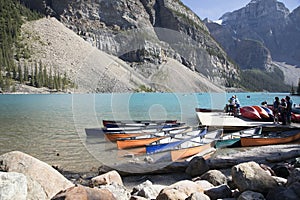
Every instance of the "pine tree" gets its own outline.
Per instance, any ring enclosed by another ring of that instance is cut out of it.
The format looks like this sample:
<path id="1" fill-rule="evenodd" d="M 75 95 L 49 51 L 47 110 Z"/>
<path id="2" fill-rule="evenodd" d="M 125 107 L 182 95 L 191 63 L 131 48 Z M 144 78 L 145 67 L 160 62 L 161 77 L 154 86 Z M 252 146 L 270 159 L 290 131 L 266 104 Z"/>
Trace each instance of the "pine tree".
<path id="1" fill-rule="evenodd" d="M 21 66 L 19 63 L 18 68 L 18 79 L 20 83 L 23 83 L 23 75 Z"/>
<path id="2" fill-rule="evenodd" d="M 37 62 L 35 62 L 34 65 L 34 77 L 33 75 L 34 79 L 34 85 L 32 86 L 39 87 L 38 82 L 38 69 Z"/>
<path id="3" fill-rule="evenodd" d="M 24 74 L 23 79 L 26 83 L 29 79 L 29 78 L 28 75 L 29 77 L 28 66 L 27 68 L 26 64 L 24 64 Z"/>
<path id="4" fill-rule="evenodd" d="M 64 74 L 64 75 L 62 79 L 62 90 L 65 90 L 68 83 L 67 79 L 67 75 L 65 71 Z"/>
<path id="5" fill-rule="evenodd" d="M 48 76 L 46 66 L 44 66 L 43 73 L 43 87 L 47 87 L 49 85 L 48 80 Z"/>
<path id="6" fill-rule="evenodd" d="M 30 84 L 31 86 L 35 86 L 35 82 L 34 73 L 32 66 L 31 67 L 31 75 Z"/>
<path id="7" fill-rule="evenodd" d="M 38 86 L 37 87 L 39 88 L 43 86 L 43 81 L 44 83 L 43 76 L 43 68 L 41 60 L 39 63 L 39 69 L 37 74 L 39 75 L 37 75 L 38 77 L 37 76 Z"/>
<path id="8" fill-rule="evenodd" d="M 50 70 L 48 80 L 48 88 L 53 89 L 54 89 L 54 85 L 53 84 L 54 82 L 52 74 L 52 67 L 50 67 Z"/>

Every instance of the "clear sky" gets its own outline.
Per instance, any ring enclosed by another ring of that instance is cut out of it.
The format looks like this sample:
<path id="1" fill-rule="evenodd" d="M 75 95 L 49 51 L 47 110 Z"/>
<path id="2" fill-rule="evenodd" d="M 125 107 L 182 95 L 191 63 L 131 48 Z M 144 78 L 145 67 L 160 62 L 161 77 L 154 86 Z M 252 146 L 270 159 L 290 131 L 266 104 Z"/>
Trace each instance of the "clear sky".
<path id="1" fill-rule="evenodd" d="M 233 11 L 241 8 L 248 4 L 251 0 L 181 0 L 182 2 L 192 10 L 202 19 L 206 18 L 206 17 L 212 20 L 216 20 L 220 18 L 224 13 Z M 291 11 L 295 9 L 296 7 L 300 6 L 300 0 L 278 0 L 279 2 L 283 2 L 287 8 Z"/>

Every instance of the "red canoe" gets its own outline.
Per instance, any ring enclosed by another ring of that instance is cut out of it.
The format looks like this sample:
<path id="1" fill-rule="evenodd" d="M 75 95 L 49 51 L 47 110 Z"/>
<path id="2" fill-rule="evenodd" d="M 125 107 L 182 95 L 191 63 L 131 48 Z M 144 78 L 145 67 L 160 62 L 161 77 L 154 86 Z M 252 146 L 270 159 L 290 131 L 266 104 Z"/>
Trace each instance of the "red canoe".
<path id="1" fill-rule="evenodd" d="M 300 123 L 300 114 L 292 113 L 291 119 L 292 118 L 291 120 L 293 121 L 291 122 Z"/>
<path id="2" fill-rule="evenodd" d="M 246 118 L 254 120 L 261 120 L 261 117 L 257 110 L 255 109 L 251 106 L 243 106 L 245 107 L 241 107 L 240 110 L 241 115 Z"/>
<path id="3" fill-rule="evenodd" d="M 261 118 L 265 119 L 269 119 L 269 115 L 266 110 L 265 110 L 260 106 L 254 105 L 256 106 L 251 106 L 255 109 L 255 111 L 256 109 L 259 114 Z"/>

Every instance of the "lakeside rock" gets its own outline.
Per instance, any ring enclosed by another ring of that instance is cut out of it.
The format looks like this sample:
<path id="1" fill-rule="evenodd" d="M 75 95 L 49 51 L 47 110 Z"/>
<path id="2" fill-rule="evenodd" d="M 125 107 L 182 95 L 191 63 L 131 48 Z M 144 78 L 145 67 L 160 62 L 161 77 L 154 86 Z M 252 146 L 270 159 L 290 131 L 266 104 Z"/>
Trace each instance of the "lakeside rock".
<path id="1" fill-rule="evenodd" d="M 144 181 L 139 184 L 140 179 L 136 174 L 133 178 L 136 184 L 132 187 L 128 187 L 126 181 L 125 182 L 118 172 L 113 170 L 106 173 L 87 178 L 88 180 L 82 182 L 88 185 L 74 184 L 53 168 L 47 164 L 21 152 L 13 151 L 0 156 L 0 177 L 5 177 L 0 179 L 0 193 L 1 199 L 51 199 L 55 200 L 83 199 L 88 200 L 93 199 L 120 200 L 135 199 L 140 200 L 149 199 L 184 199 L 202 199 L 207 200 L 212 199 L 236 199 L 240 200 L 247 199 L 299 199 L 300 195 L 298 189 L 300 185 L 300 169 L 292 166 L 290 175 L 286 179 L 279 177 L 273 176 L 268 172 L 265 164 L 257 163 L 253 161 L 249 162 L 243 162 L 227 169 L 230 173 L 229 174 L 219 170 L 211 169 L 198 177 L 194 178 L 187 176 L 181 176 L 181 180 L 178 180 L 173 183 L 168 183 L 169 174 L 152 175 L 159 176 L 159 180 L 166 184 L 160 184 L 150 175 L 143 176 Z M 230 184 L 231 176 L 234 184 Z M 11 196 L 11 193 L 18 196 Z M 77 178 L 81 179 L 80 174 Z M 71 180 L 75 183 L 77 181 Z"/>
<path id="2" fill-rule="evenodd" d="M 27 180 L 27 198 L 25 199 L 32 200 L 37 199 L 41 200 L 45 199 L 49 199 L 60 191 L 74 186 L 75 185 L 68 180 L 61 174 L 49 165 L 31 156 L 21 152 L 17 151 L 13 151 L 8 153 L 7 153 L 0 156 L 0 171 L 9 172 L 15 172 L 20 173 L 25 175 Z"/>
<path id="3" fill-rule="evenodd" d="M 237 186 L 240 191 L 243 192 L 248 190 L 262 193 L 266 193 L 271 189 L 275 188 L 277 185 L 277 183 L 274 178 L 270 175 L 257 164 L 258 163 L 252 162 L 248 162 L 246 163 L 242 163 L 233 167 L 232 170 L 232 178 L 234 182 Z"/>
<path id="4" fill-rule="evenodd" d="M 27 181 L 26 176 L 20 173 L 14 172 L 8 172 L 8 173 L 0 171 L 0 199 L 3 200 L 8 200 L 15 199 L 22 200 L 26 200 L 27 194 Z"/>

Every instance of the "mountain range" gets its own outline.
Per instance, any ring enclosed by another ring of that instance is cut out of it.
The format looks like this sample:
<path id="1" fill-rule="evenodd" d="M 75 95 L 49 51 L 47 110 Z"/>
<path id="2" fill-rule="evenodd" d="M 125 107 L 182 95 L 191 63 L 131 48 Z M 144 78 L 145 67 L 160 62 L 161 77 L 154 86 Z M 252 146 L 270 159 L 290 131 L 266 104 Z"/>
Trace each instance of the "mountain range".
<path id="1" fill-rule="evenodd" d="M 291 84 L 295 85 L 299 78 L 299 36 L 299 8 L 291 12 L 281 3 L 274 0 L 253 0 L 244 7 L 236 11 L 224 14 L 221 18 L 223 24 L 219 24 L 206 20 L 202 20 L 179 0 L 87 0 L 83 1 L 73 0 L 19 0 L 24 5 L 47 16 L 39 20 L 25 23 L 22 27 L 21 39 L 24 46 L 29 49 L 31 55 L 30 59 L 20 59 L 17 65 L 23 65 L 37 60 L 48 68 L 67 74 L 78 85 L 78 91 L 85 92 L 117 92 L 140 91 L 185 92 L 211 92 L 247 90 L 260 91 L 288 91 Z"/>
<path id="2" fill-rule="evenodd" d="M 284 4 L 275 0 L 252 0 L 244 7 L 232 12 L 225 13 L 216 24 L 206 19 L 206 24 L 214 38 L 219 42 L 228 54 L 239 66 L 242 70 L 257 69 L 264 71 L 270 71 L 274 70 L 274 67 L 278 67 L 285 73 L 286 79 L 286 83 L 296 85 L 300 76 L 300 36 L 300 6 L 291 12 L 286 8 Z M 290 70 L 285 71 L 286 65 L 289 65 Z"/>

